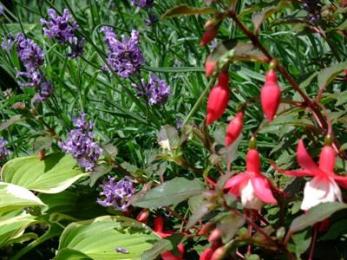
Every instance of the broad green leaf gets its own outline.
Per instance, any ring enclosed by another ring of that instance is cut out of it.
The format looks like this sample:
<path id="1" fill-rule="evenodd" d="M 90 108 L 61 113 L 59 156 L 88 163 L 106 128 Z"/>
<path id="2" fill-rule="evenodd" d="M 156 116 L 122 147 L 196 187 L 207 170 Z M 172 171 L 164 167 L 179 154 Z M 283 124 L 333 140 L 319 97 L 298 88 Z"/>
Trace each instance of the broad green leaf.
<path id="1" fill-rule="evenodd" d="M 48 206 L 44 209 L 46 214 L 52 214 L 57 213 L 66 215 L 76 219 L 84 220 L 87 219 L 94 218 L 98 216 L 106 214 L 105 208 L 96 203 L 96 199 L 98 196 L 98 192 L 93 192 L 80 188 L 77 190 L 66 190 L 57 194 L 40 194 L 39 198 Z M 52 218 L 56 216 L 52 216 Z"/>
<path id="2" fill-rule="evenodd" d="M 30 191 L 23 187 L 8 183 L 0 182 L 0 211 L 4 212 L 7 211 L 17 209 L 21 209 L 26 207 L 39 206 L 44 206 L 45 204 L 37 197 Z"/>
<path id="3" fill-rule="evenodd" d="M 322 70 L 318 73 L 318 85 L 321 89 L 325 87 L 339 74 L 344 70 L 347 68 L 347 61 L 341 63 L 335 64 L 329 67 Z"/>
<path id="4" fill-rule="evenodd" d="M 207 7 L 199 8 L 193 7 L 186 5 L 180 5 L 167 10 L 161 17 L 161 19 L 170 18 L 180 16 L 188 16 L 195 15 L 210 14 L 214 13 L 217 11 L 213 8 Z"/>
<path id="5" fill-rule="evenodd" d="M 37 222 L 35 218 L 29 214 L 23 213 L 23 214 L 16 216 L 8 216 L 0 217 L 0 248 L 10 244 L 14 241 L 13 240 L 17 239 L 22 236 L 26 228 L 30 225 L 36 222 Z"/>
<path id="6" fill-rule="evenodd" d="M 336 202 L 328 202 L 326 203 L 322 203 L 314 207 L 309 210 L 304 214 L 294 219 L 290 226 L 289 232 L 293 233 L 304 229 L 315 224 L 316 223 L 322 221 L 338 211 L 347 208 L 347 204 Z"/>
<path id="7" fill-rule="evenodd" d="M 142 254 L 141 259 L 145 260 L 148 259 L 156 259 L 161 253 L 172 249 L 172 245 L 169 240 L 165 239 L 160 239 L 162 240 L 158 240 L 153 246 L 153 247 L 147 250 Z"/>
<path id="8" fill-rule="evenodd" d="M 65 155 L 61 153 L 55 153 L 46 156 L 42 161 L 37 156 L 21 157 L 8 161 L 3 167 L 1 171 L 1 176 L 5 182 L 16 184 L 26 188 L 32 190 L 44 193 L 58 193 L 66 189 L 76 181 L 82 177 L 87 176 L 87 174 L 82 172 L 80 168 L 77 165 L 74 159 L 69 155 Z"/>
<path id="9" fill-rule="evenodd" d="M 76 256 L 82 257 L 82 254 L 92 259 L 101 259 L 105 260 L 112 259 L 141 259 L 141 254 L 145 251 L 151 248 L 153 244 L 160 239 L 145 225 L 128 218 L 119 216 L 103 216 L 98 218 L 86 221 L 76 222 L 72 223 L 65 228 L 60 238 L 58 252 L 55 259 L 58 260 L 69 259 L 70 253 L 69 255 L 68 249 L 75 258 L 72 259 L 86 259 L 84 258 L 79 258 Z"/>
<path id="10" fill-rule="evenodd" d="M 232 239 L 239 229 L 239 228 L 243 226 L 245 222 L 245 220 L 243 216 L 235 213 L 234 212 L 230 212 L 230 214 L 226 216 L 222 219 L 218 225 L 218 227 L 222 232 L 222 236 L 224 244 L 228 242 Z"/>
<path id="11" fill-rule="evenodd" d="M 307 230 L 306 230 L 304 231 L 303 231 L 293 235 L 291 239 L 291 243 L 288 246 L 288 250 L 291 252 L 295 253 L 297 259 L 301 259 L 301 255 L 306 252 L 309 247 L 311 243 L 312 235 L 311 237 L 311 232 Z"/>
<path id="12" fill-rule="evenodd" d="M 132 203 L 134 206 L 146 208 L 157 208 L 177 204 L 193 196 L 200 194 L 204 189 L 203 183 L 196 179 L 194 180 L 189 180 L 182 177 L 177 177 L 160 185 L 149 191 L 142 196 L 136 198 Z"/>

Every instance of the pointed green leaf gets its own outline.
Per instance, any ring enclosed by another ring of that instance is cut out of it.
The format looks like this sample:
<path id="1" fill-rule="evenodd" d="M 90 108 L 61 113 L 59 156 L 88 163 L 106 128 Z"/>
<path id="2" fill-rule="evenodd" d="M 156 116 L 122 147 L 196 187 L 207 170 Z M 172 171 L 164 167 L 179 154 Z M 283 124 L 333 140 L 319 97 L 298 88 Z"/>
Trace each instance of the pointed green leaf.
<path id="1" fill-rule="evenodd" d="M 175 17 L 180 16 L 184 16 L 182 15 L 189 16 L 194 15 L 211 14 L 216 12 L 217 11 L 213 8 L 207 7 L 199 8 L 193 7 L 186 5 L 180 5 L 167 10 L 161 17 L 162 19 Z"/>
<path id="2" fill-rule="evenodd" d="M 314 207 L 309 210 L 304 214 L 294 219 L 290 227 L 290 232 L 293 233 L 304 229 L 315 224 L 316 223 L 322 221 L 338 211 L 347 208 L 347 204 L 336 202 L 328 202 L 326 203 L 322 203 Z"/>
<path id="3" fill-rule="evenodd" d="M 177 177 L 160 185 L 149 191 L 142 196 L 135 199 L 132 204 L 137 207 L 150 208 L 157 208 L 177 204 L 193 196 L 200 194 L 204 189 L 203 183 L 196 179 L 194 180 L 189 180 L 182 177 Z"/>

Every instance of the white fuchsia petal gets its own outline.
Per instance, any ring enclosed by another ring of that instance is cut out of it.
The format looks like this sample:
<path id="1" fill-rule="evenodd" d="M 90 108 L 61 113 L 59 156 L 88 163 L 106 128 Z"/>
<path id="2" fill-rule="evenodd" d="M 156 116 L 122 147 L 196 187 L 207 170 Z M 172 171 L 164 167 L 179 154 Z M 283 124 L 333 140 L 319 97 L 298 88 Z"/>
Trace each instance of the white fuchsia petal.
<path id="1" fill-rule="evenodd" d="M 304 190 L 304 198 L 301 207 L 302 210 L 307 210 L 321 203 L 327 202 L 342 201 L 341 195 L 341 191 L 339 187 L 333 179 L 327 178 L 315 177 L 310 181 L 306 183 Z"/>

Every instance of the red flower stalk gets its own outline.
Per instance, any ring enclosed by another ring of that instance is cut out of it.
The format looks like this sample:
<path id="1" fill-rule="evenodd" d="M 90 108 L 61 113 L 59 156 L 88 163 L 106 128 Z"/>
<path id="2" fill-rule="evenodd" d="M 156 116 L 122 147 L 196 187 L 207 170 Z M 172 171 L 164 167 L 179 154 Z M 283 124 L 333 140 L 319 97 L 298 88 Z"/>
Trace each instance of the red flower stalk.
<path id="1" fill-rule="evenodd" d="M 165 238 L 169 237 L 174 234 L 174 231 L 165 231 L 164 228 L 165 221 L 163 217 L 159 216 L 154 219 L 154 223 L 153 228 L 157 235 L 161 237 L 161 238 Z M 179 255 L 175 255 L 170 251 L 166 251 L 161 254 L 161 256 L 162 260 L 181 260 L 185 259 L 183 257 L 185 251 L 184 244 L 180 243 L 177 247 L 178 249 Z"/>
<path id="2" fill-rule="evenodd" d="M 239 136 L 240 135 L 243 128 L 243 123 L 244 113 L 242 112 L 240 112 L 236 114 L 236 115 L 230 122 L 228 126 L 226 131 L 225 142 L 225 146 L 228 146 L 232 144 Z"/>
<path id="3" fill-rule="evenodd" d="M 262 175 L 260 167 L 260 157 L 258 151 L 254 149 L 250 149 L 247 154 L 246 159 L 246 171 L 242 173 L 236 175 L 230 178 L 226 183 L 224 188 L 228 190 L 232 194 L 237 197 L 241 197 L 241 202 L 244 207 L 245 208 L 258 210 L 262 207 L 263 203 L 270 204 L 276 204 L 277 202 L 272 193 L 272 186 L 270 182 L 266 177 Z"/>
<path id="4" fill-rule="evenodd" d="M 313 160 L 307 151 L 304 144 L 303 140 L 301 139 L 298 144 L 296 153 L 297 161 L 301 168 L 297 170 L 281 171 L 283 173 L 290 176 L 302 177 L 303 176 L 313 176 L 312 180 L 306 183 L 304 190 L 304 198 L 301 207 L 302 210 L 307 210 L 323 202 L 327 202 L 342 201 L 341 190 L 337 184 L 347 189 L 347 177 L 336 175 L 334 169 L 336 158 L 336 154 L 333 148 L 326 144 L 321 151 L 318 166 Z"/>
<path id="5" fill-rule="evenodd" d="M 281 90 L 278 84 L 276 73 L 272 68 L 266 75 L 265 82 L 261 90 L 261 103 L 263 112 L 266 119 L 271 122 L 273 119 L 277 111 L 280 102 L 281 94 Z"/>
<path id="6" fill-rule="evenodd" d="M 211 89 L 208 99 L 207 104 L 207 114 L 206 121 L 207 125 L 209 125 L 220 118 L 223 114 L 227 106 L 229 99 L 230 94 L 229 93 L 228 84 L 229 78 L 227 72 L 223 71 L 225 72 L 221 72 L 219 76 L 217 85 Z"/>

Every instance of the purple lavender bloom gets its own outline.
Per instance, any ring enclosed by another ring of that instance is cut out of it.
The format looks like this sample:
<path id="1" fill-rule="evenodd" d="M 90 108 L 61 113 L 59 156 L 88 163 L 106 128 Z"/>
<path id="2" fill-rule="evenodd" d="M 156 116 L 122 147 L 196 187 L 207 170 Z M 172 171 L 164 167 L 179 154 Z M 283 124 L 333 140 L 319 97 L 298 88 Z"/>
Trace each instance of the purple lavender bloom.
<path id="1" fill-rule="evenodd" d="M 1 161 L 5 160 L 8 155 L 9 155 L 9 151 L 6 146 L 7 146 L 8 143 L 4 138 L 0 137 L 0 161 Z"/>
<path id="2" fill-rule="evenodd" d="M 117 182 L 114 177 L 109 177 L 107 181 L 104 182 L 101 186 L 102 190 L 100 193 L 101 198 L 97 198 L 97 203 L 105 207 L 114 207 L 114 208 L 125 212 L 130 205 L 130 198 L 134 195 L 135 191 L 134 185 L 132 181 L 129 177 L 125 177 Z"/>
<path id="3" fill-rule="evenodd" d="M 68 137 L 65 142 L 61 142 L 59 145 L 62 149 L 64 151 L 71 154 L 77 161 L 79 165 L 87 171 L 92 171 L 96 165 L 97 161 L 101 155 L 102 151 L 101 147 L 94 141 L 93 132 L 93 123 L 86 121 L 86 115 L 82 113 L 78 118 L 73 119 L 73 121 L 75 128 L 68 133 Z"/>
<path id="4" fill-rule="evenodd" d="M 4 14 L 5 10 L 4 11 L 4 7 L 0 2 L 0 16 L 2 16 Z"/>
<path id="5" fill-rule="evenodd" d="M 53 91 L 53 87 L 51 83 L 47 81 L 44 81 L 39 85 L 38 92 L 35 96 L 34 99 L 34 101 L 39 102 L 43 102 L 45 101 L 52 95 Z"/>
<path id="6" fill-rule="evenodd" d="M 77 23 L 73 18 L 70 13 L 68 9 L 64 9 L 63 13 L 60 17 L 54 9 L 48 9 L 48 19 L 40 19 L 43 29 L 44 33 L 48 38 L 57 40 L 61 44 L 68 44 L 71 49 L 69 56 L 73 58 L 80 56 L 83 52 L 84 43 L 84 39 L 76 36 L 76 32 L 79 27 Z"/>
<path id="7" fill-rule="evenodd" d="M 104 26 L 101 30 L 104 34 L 104 38 L 109 50 L 107 59 L 107 63 L 111 70 L 118 74 L 121 77 L 125 78 L 129 77 L 135 73 L 139 70 L 144 61 L 143 55 L 139 47 L 139 34 L 137 31 L 133 30 L 130 38 L 122 37 L 121 41 L 117 39 L 116 35 L 111 27 Z"/>
<path id="8" fill-rule="evenodd" d="M 152 74 L 151 73 L 149 80 L 150 81 L 146 84 L 143 79 L 141 83 L 142 84 L 135 86 L 135 87 L 139 96 L 146 96 L 148 99 L 148 103 L 151 105 L 156 105 L 165 103 L 170 94 L 170 87 L 164 80 L 160 80 L 156 75 Z"/>
<path id="9" fill-rule="evenodd" d="M 153 13 L 148 13 L 148 18 L 144 21 L 147 26 L 152 26 L 158 22 L 158 18 L 157 15 L 156 15 Z"/>
<path id="10" fill-rule="evenodd" d="M 12 48 L 15 42 L 15 38 L 10 34 L 8 36 L 4 37 L 2 42 L 1 44 L 1 48 L 6 51 L 9 52 Z"/>
<path id="11" fill-rule="evenodd" d="M 44 60 L 44 54 L 41 48 L 35 43 L 30 39 L 28 39 L 21 33 L 20 33 L 16 36 L 17 50 L 17 51 L 19 58 L 23 64 L 27 72 L 38 70 L 41 65 L 43 64 Z"/>
<path id="12" fill-rule="evenodd" d="M 142 8 L 148 8 L 153 6 L 153 4 L 154 0 L 131 0 L 131 4 L 134 6 Z"/>

